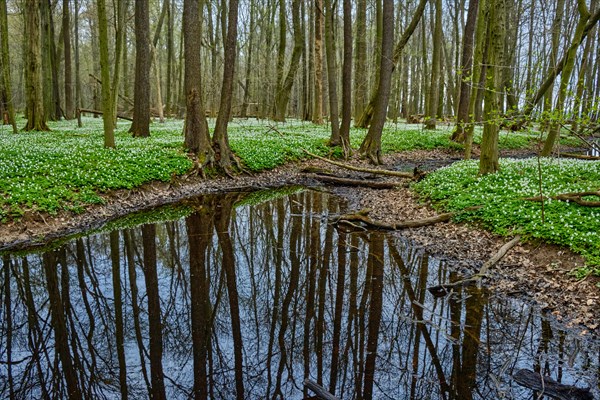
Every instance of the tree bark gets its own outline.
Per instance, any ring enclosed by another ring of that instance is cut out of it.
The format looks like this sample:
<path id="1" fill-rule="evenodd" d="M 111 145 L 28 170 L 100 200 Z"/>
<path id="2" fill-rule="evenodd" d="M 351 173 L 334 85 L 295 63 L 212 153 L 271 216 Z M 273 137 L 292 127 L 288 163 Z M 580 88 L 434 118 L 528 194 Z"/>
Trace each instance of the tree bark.
<path id="1" fill-rule="evenodd" d="M 366 136 L 359 149 L 359 153 L 369 159 L 372 163 L 377 165 L 383 163 L 381 152 L 381 137 L 386 118 L 388 104 L 391 87 L 391 80 L 394 64 L 392 59 L 393 55 L 394 14 L 393 9 L 394 5 L 392 0 L 384 0 L 383 19 L 383 35 L 381 48 L 380 71 L 380 75 L 377 100 L 375 104 L 373 121 Z"/>
<path id="2" fill-rule="evenodd" d="M 12 97 L 11 82 L 9 49 L 8 36 L 8 28 L 7 7 L 6 0 L 0 0 L 0 37 L 2 72 L 2 79 L 4 91 L 6 98 L 6 103 L 8 116 L 8 120 L 12 127 L 13 133 L 17 133 L 18 129 L 16 123 L 13 98 Z"/>
<path id="3" fill-rule="evenodd" d="M 199 50 L 202 37 L 199 4 L 197 0 L 185 0 L 183 14 L 183 32 L 185 67 L 184 80 L 186 99 L 186 113 L 184 127 L 185 145 L 189 151 L 198 157 L 199 166 L 203 167 L 212 163 L 214 159 L 214 152 L 211 145 L 202 97 L 201 84 L 201 63 Z"/>
<path id="4" fill-rule="evenodd" d="M 23 130 L 28 131 L 34 130 L 39 131 L 49 131 L 46 121 L 43 98 L 41 52 L 40 11 L 39 2 L 36 0 L 27 0 L 25 4 L 25 33 L 27 38 L 26 59 L 26 110 L 25 115 L 27 123 Z"/>
<path id="5" fill-rule="evenodd" d="M 135 0 L 135 27 L 136 49 L 134 96 L 133 121 L 129 131 L 135 137 L 150 137 L 150 132 L 149 126 L 150 122 L 150 69 L 151 65 L 150 46 L 149 0 Z"/>
<path id="6" fill-rule="evenodd" d="M 329 110 L 331 129 L 331 134 L 329 144 L 332 146 L 337 146 L 343 144 L 340 137 L 339 122 L 338 98 L 337 83 L 338 79 L 337 72 L 337 63 L 336 48 L 334 34 L 334 22 L 337 17 L 337 13 L 331 0 L 324 0 L 325 12 L 325 31 L 326 53 L 327 68 L 328 84 Z"/>
<path id="7" fill-rule="evenodd" d="M 342 147 L 345 159 L 349 157 L 351 153 L 350 138 L 350 129 L 352 114 L 352 25 L 352 5 L 350 0 L 343 0 L 343 19 L 344 41 L 343 63 L 342 74 L 342 120 L 339 133 Z"/>
<path id="8" fill-rule="evenodd" d="M 323 16 L 324 12 L 323 5 L 323 0 L 315 0 L 315 12 L 314 55 L 314 69 L 315 73 L 314 80 L 314 99 L 313 122 L 316 124 L 323 124 L 323 37 Z"/>
<path id="9" fill-rule="evenodd" d="M 71 38 L 69 0 L 63 0 L 62 7 L 62 28 L 64 52 L 64 81 L 65 103 L 65 111 L 64 109 L 65 118 L 69 120 L 73 119 L 74 113 L 73 98 L 73 94 L 71 54 Z"/>
<path id="10" fill-rule="evenodd" d="M 224 68 L 219 111 L 213 137 L 213 147 L 215 152 L 217 164 L 228 173 L 231 169 L 232 161 L 236 163 L 235 157 L 229 146 L 227 129 L 231 111 L 233 92 L 233 86 L 236 58 L 237 44 L 238 0 L 229 0 L 229 6 L 227 28 L 227 33 L 224 51 Z"/>
<path id="11" fill-rule="evenodd" d="M 435 23 L 433 35 L 433 47 L 431 76 L 430 85 L 427 92 L 428 99 L 426 104 L 424 128 L 433 130 L 436 129 L 436 117 L 439 101 L 439 87 L 441 71 L 441 64 L 443 40 L 442 35 L 442 0 L 436 0 L 435 9 Z"/>

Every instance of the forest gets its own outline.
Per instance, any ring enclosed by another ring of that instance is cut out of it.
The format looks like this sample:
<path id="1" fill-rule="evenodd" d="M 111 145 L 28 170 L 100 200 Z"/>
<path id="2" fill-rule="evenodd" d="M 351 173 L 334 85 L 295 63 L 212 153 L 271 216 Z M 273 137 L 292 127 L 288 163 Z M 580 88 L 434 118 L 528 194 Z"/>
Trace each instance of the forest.
<path id="1" fill-rule="evenodd" d="M 0 341 L 0 398 L 305 399 L 591 399 L 600 396 L 600 233 L 600 0 L 0 0 Z"/>

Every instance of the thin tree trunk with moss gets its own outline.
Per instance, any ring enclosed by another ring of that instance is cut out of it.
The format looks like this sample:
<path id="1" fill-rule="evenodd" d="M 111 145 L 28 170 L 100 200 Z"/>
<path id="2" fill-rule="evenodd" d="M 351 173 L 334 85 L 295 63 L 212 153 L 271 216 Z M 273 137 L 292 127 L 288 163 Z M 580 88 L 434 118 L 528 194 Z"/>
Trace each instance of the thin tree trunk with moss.
<path id="1" fill-rule="evenodd" d="M 463 37 L 463 45 L 461 61 L 460 80 L 460 90 L 457 114 L 457 122 L 455 130 L 452 136 L 452 140 L 461 143 L 465 142 L 465 126 L 469 120 L 469 106 L 471 93 L 473 56 L 474 35 L 477 19 L 479 0 L 470 0 Z"/>
<path id="2" fill-rule="evenodd" d="M 337 80 L 338 82 L 337 69 L 336 48 L 334 34 L 334 20 L 338 15 L 331 0 L 324 0 L 325 12 L 325 31 L 326 53 L 328 84 L 329 109 L 331 129 L 331 134 L 329 144 L 332 146 L 338 146 L 342 144 L 340 136 L 339 125 L 338 103 Z"/>
<path id="3" fill-rule="evenodd" d="M 342 119 L 340 129 L 340 137 L 345 159 L 351 154 L 350 140 L 350 129 L 352 114 L 352 25 L 352 7 L 351 0 L 343 0 L 343 20 L 344 42 L 343 62 L 342 73 Z"/>
<path id="4" fill-rule="evenodd" d="M 559 136 L 561 125 L 555 118 L 562 120 L 564 118 L 563 113 L 566 99 L 568 95 L 568 88 L 570 79 L 575 66 L 575 60 L 579 44 L 583 39 L 583 35 L 584 29 L 590 17 L 590 13 L 587 7 L 585 0 L 578 0 L 578 4 L 579 20 L 576 27 L 574 35 L 573 43 L 567 51 L 565 64 L 561 74 L 561 78 L 557 100 L 554 112 L 556 114 L 551 125 L 543 148 L 541 152 L 541 156 L 548 156 L 550 155 Z"/>
<path id="5" fill-rule="evenodd" d="M 150 137 L 150 131 L 149 127 L 150 121 L 150 68 L 151 64 L 149 6 L 149 0 L 135 0 L 135 32 L 136 46 L 135 69 L 134 98 L 133 121 L 129 131 L 135 137 Z"/>
<path id="6" fill-rule="evenodd" d="M 254 39 L 255 21 L 255 3 L 251 2 L 249 11 L 250 19 L 248 31 L 247 48 L 248 48 L 247 52 L 245 74 L 245 81 L 244 86 L 243 101 L 240 113 L 240 118 L 247 118 L 247 114 L 249 105 L 250 97 L 250 88 L 252 83 L 251 78 L 253 67 L 252 61 L 253 59 Z"/>
<path id="7" fill-rule="evenodd" d="M 499 108 L 498 99 L 502 84 L 501 79 L 501 68 L 503 60 L 504 41 L 506 36 L 505 5 L 506 0 L 490 0 L 488 10 L 487 26 L 488 26 L 487 36 L 488 58 L 486 76 L 486 84 L 484 96 L 484 125 L 479 166 L 479 174 L 481 175 L 498 172 L 499 168 L 499 156 L 498 147 L 499 125 L 498 114 Z"/>
<path id="8" fill-rule="evenodd" d="M 314 98 L 313 121 L 316 124 L 323 124 L 323 37 L 323 15 L 324 11 L 323 6 L 323 0 L 315 0 L 314 23 L 314 75 Z"/>
<path id="9" fill-rule="evenodd" d="M 356 50 L 355 65 L 356 65 L 354 77 L 354 118 L 356 124 L 364 110 L 367 100 L 367 92 L 368 82 L 366 61 L 367 57 L 367 31 L 366 26 L 367 4 L 367 0 L 358 0 L 356 14 L 356 37 L 355 46 Z"/>
<path id="10" fill-rule="evenodd" d="M 285 119 L 287 107 L 291 96 L 291 93 L 297 70 L 300 64 L 300 59 L 303 51 L 304 43 L 304 33 L 301 28 L 300 19 L 300 0 L 293 0 L 292 5 L 292 20 L 294 35 L 294 44 L 289 69 L 287 74 L 280 86 L 276 94 L 275 103 L 275 111 L 274 120 L 283 122 Z"/>
<path id="11" fill-rule="evenodd" d="M 486 15 L 488 4 L 488 0 L 479 0 L 479 9 L 477 15 L 477 19 L 475 35 L 475 46 L 473 58 L 473 69 L 471 81 L 472 87 L 469 101 L 468 114 L 468 122 L 465 128 L 465 159 L 471 159 L 472 146 L 474 134 L 474 124 L 475 120 L 474 116 L 479 89 L 478 83 L 485 74 L 485 69 L 483 63 L 486 44 Z"/>
<path id="12" fill-rule="evenodd" d="M 211 145 L 202 97 L 201 82 L 201 62 L 199 49 L 202 37 L 199 4 L 198 0 L 185 0 L 183 4 L 183 30 L 184 52 L 184 81 L 186 101 L 186 113 L 184 127 L 185 146 L 192 153 L 198 156 L 199 167 L 210 165 L 214 160 L 214 152 Z"/>
<path id="13" fill-rule="evenodd" d="M 435 20 L 433 38 L 433 45 L 431 77 L 430 86 L 428 87 L 427 94 L 428 100 L 426 104 L 424 129 L 436 129 L 436 117 L 439 100 L 439 86 L 441 71 L 441 64 L 443 40 L 442 33 L 442 0 L 436 0 L 435 7 Z"/>
<path id="14" fill-rule="evenodd" d="M 558 60 L 559 42 L 561 37 L 562 25 L 565 8 L 565 0 L 556 0 L 556 10 L 551 29 L 551 47 L 549 61 L 547 70 L 547 74 L 555 68 Z M 552 83 L 549 87 L 544 97 L 543 108 L 543 117 L 541 125 L 541 129 L 545 129 L 548 125 L 546 119 L 552 111 L 552 103 L 554 92 L 553 88 L 554 84 Z"/>
<path id="15" fill-rule="evenodd" d="M 36 0 L 27 0 L 24 10 L 25 24 L 25 31 L 27 39 L 26 54 L 26 109 L 25 116 L 27 120 L 27 124 L 23 129 L 26 131 L 36 130 L 37 131 L 48 131 L 49 129 L 46 123 L 46 117 L 44 108 L 42 78 L 41 53 L 40 11 L 39 2 Z"/>
<path id="16" fill-rule="evenodd" d="M 109 61 L 108 38 L 108 23 L 106 11 L 106 4 L 105 0 L 97 0 L 98 23 L 99 37 L 100 56 L 102 96 L 103 115 L 104 135 L 104 146 L 108 148 L 115 148 L 115 142 L 114 135 L 115 123 L 114 109 L 111 98 L 110 69 Z"/>
<path id="17" fill-rule="evenodd" d="M 384 0 L 383 7 L 383 31 L 381 48 L 380 69 L 380 75 L 377 100 L 375 106 L 373 120 L 368 132 L 359 149 L 359 153 L 368 158 L 373 164 L 382 164 L 381 147 L 381 139 L 383 128 L 385 123 L 391 88 L 391 79 L 394 65 L 393 60 L 394 21 L 393 0 Z"/>
<path id="18" fill-rule="evenodd" d="M 73 94 L 71 54 L 71 40 L 70 19 L 69 0 L 63 0 L 62 7 L 63 7 L 62 14 L 62 28 L 64 52 L 64 81 L 65 103 L 65 118 L 69 120 L 73 118 L 74 114 L 73 99 Z"/>
<path id="19" fill-rule="evenodd" d="M 231 169 L 232 161 L 237 164 L 235 157 L 229 146 L 227 128 L 231 112 L 237 45 L 238 4 L 238 0 L 229 0 L 229 5 L 227 27 L 227 34 L 224 46 L 224 68 L 219 111 L 213 137 L 213 146 L 216 156 L 216 160 L 219 166 L 228 173 Z"/>
<path id="20" fill-rule="evenodd" d="M 14 106 L 12 96 L 11 84 L 10 63 L 8 35 L 8 28 L 7 7 L 6 0 L 0 0 L 0 36 L 2 72 L 2 79 L 4 91 L 6 98 L 7 111 L 8 115 L 8 120 L 12 127 L 13 133 L 17 133 L 18 129 L 16 124 Z"/>

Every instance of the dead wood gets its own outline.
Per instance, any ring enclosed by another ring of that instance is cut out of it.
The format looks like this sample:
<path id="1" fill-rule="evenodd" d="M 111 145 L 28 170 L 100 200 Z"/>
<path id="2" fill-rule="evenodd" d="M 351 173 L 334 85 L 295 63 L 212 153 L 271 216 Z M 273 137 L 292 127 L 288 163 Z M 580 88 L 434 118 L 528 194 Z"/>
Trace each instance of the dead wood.
<path id="1" fill-rule="evenodd" d="M 134 101 L 129 98 L 119 93 L 118 96 L 120 98 L 124 101 L 128 103 L 129 105 L 133 107 L 134 105 Z M 102 84 L 102 82 L 99 78 L 92 74 L 89 74 L 90 77 L 95 80 L 98 84 Z"/>
<path id="2" fill-rule="evenodd" d="M 309 389 L 316 394 L 316 398 L 318 399 L 325 400 L 340 400 L 335 396 L 330 393 L 324 388 L 315 382 L 311 381 L 310 379 L 306 379 L 304 382 L 304 386 Z"/>
<path id="3" fill-rule="evenodd" d="M 440 214 L 435 216 L 421 219 L 403 221 L 395 223 L 389 224 L 378 221 L 371 220 L 368 216 L 370 210 L 364 209 L 356 213 L 345 214 L 336 218 L 335 223 L 347 223 L 360 222 L 370 227 L 379 229 L 390 230 L 396 230 L 408 228 L 413 228 L 426 226 L 448 221 L 458 213 L 453 212 Z"/>
<path id="4" fill-rule="evenodd" d="M 547 376 L 541 376 L 539 373 L 525 369 L 520 369 L 513 375 L 513 379 L 520 385 L 527 388 L 539 392 L 539 399 L 544 395 L 559 400 L 593 400 L 594 397 L 588 388 L 580 388 L 575 386 L 567 385 L 559 383 Z"/>
<path id="5" fill-rule="evenodd" d="M 600 160 L 600 157 L 598 156 L 585 155 L 581 154 L 571 153 L 563 153 L 562 152 L 561 157 L 570 158 L 580 159 L 587 160 Z"/>
<path id="6" fill-rule="evenodd" d="M 476 282 L 486 275 L 489 269 L 499 262 L 507 253 L 510 249 L 517 245 L 520 240 L 520 236 L 518 235 L 514 238 L 505 244 L 487 261 L 483 264 L 478 273 L 470 277 L 451 283 L 439 285 L 428 288 L 428 289 L 435 297 L 441 297 L 445 295 L 453 289 L 464 285 Z"/>
<path id="7" fill-rule="evenodd" d="M 409 185 L 405 182 L 387 182 L 367 180 L 345 178 L 329 175 L 314 174 L 310 174 L 309 177 L 316 180 L 327 183 L 336 185 L 358 187 L 366 187 L 376 189 L 393 189 L 400 186 L 405 187 Z"/>
<path id="8" fill-rule="evenodd" d="M 310 166 L 305 166 L 301 171 L 301 172 L 306 173 L 310 173 L 314 174 L 325 175 L 334 176 L 333 172 L 330 170 L 322 168 Z"/>
<path id="9" fill-rule="evenodd" d="M 90 109 L 79 109 L 79 112 L 82 113 L 88 113 L 98 115 L 103 115 L 103 111 L 94 110 Z M 133 118 L 130 117 L 122 114 L 117 113 L 117 118 L 124 119 L 129 121 L 133 121 Z"/>
<path id="10" fill-rule="evenodd" d="M 546 201 L 549 199 L 570 202 L 572 202 L 582 206 L 591 207 L 600 207 L 600 201 L 583 200 L 583 197 L 588 196 L 593 196 L 600 197 L 600 189 L 599 191 L 577 192 L 559 194 L 554 196 L 546 197 L 539 196 L 533 197 L 523 198 L 522 200 L 528 201 L 541 202 Z"/>
<path id="11" fill-rule="evenodd" d="M 312 153 L 304 149 L 303 150 L 304 152 L 312 157 L 313 157 L 339 167 L 354 171 L 366 173 L 382 175 L 399 177 L 413 179 L 415 178 L 415 174 L 413 173 L 397 171 L 384 170 L 365 168 L 353 166 L 345 163 L 337 162 L 321 156 Z"/>

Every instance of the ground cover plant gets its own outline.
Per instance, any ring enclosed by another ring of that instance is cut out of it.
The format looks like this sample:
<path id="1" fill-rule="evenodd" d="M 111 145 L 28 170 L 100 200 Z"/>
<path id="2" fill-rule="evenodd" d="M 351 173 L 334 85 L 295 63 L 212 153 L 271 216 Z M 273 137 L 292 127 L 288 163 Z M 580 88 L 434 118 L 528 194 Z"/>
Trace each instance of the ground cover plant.
<path id="1" fill-rule="evenodd" d="M 81 213 L 87 204 L 102 203 L 101 193 L 116 189 L 131 189 L 153 180 L 168 181 L 174 177 L 188 172 L 192 165 L 183 148 L 182 120 L 168 120 L 165 124 L 155 123 L 151 125 L 151 138 L 134 140 L 127 131 L 131 123 L 119 120 L 116 132 L 116 149 L 103 149 L 102 119 L 89 117 L 83 120 L 83 128 L 77 128 L 74 121 L 50 122 L 51 132 L 22 132 L 15 135 L 6 126 L 0 132 L 0 222 L 19 218 L 28 210 L 54 214 L 63 209 Z M 303 149 L 322 155 L 339 155 L 340 151 L 326 146 L 330 135 L 329 126 L 297 121 L 285 123 L 251 120 L 236 120 L 229 125 L 230 145 L 247 170 L 254 172 L 273 168 L 288 162 L 307 158 Z M 383 153 L 415 149 L 461 148 L 449 139 L 452 127 L 448 125 L 435 131 L 425 131 L 417 124 L 390 123 L 385 128 L 382 141 Z M 533 133 L 502 133 L 500 139 L 500 148 L 519 148 L 529 146 L 539 138 Z M 367 130 L 351 129 L 351 145 L 358 148 Z M 477 144 L 481 135 L 477 129 L 475 140 Z M 19 126 L 23 126 L 25 121 L 19 120 Z"/>
<path id="2" fill-rule="evenodd" d="M 523 200 L 526 198 L 540 195 L 540 169 L 542 191 L 545 197 L 572 192 L 597 191 L 600 187 L 600 162 L 590 161 L 547 158 L 540 159 L 539 168 L 537 158 L 523 160 L 509 159 L 501 159 L 501 169 L 500 173 L 478 176 L 477 161 L 462 161 L 429 174 L 426 179 L 412 186 L 421 194 L 445 210 L 460 211 L 470 206 L 483 205 L 480 210 L 463 214 L 460 219 L 480 222 L 487 228 L 501 235 L 509 235 L 520 234 L 526 238 L 538 238 L 553 243 L 566 246 L 586 257 L 587 266 L 578 272 L 584 274 L 591 271 L 600 276 L 600 208 L 580 206 L 575 203 L 548 199 L 544 204 L 544 212 L 542 218 L 542 203 Z M 596 196 L 590 200 L 599 200 Z"/>

